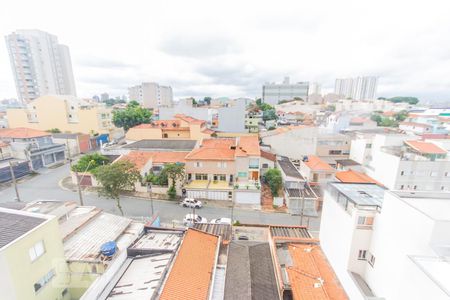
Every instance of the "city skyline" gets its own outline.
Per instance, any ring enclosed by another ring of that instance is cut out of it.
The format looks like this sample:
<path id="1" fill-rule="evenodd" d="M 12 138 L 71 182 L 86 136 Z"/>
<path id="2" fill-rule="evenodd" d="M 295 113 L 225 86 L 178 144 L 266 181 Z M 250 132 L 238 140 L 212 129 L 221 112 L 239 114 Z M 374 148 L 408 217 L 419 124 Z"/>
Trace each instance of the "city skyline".
<path id="1" fill-rule="evenodd" d="M 326 6 L 309 3 L 301 4 L 290 1 L 281 2 L 277 7 L 261 4 L 256 7 L 249 3 L 241 4 L 239 11 L 233 8 L 233 3 L 216 5 L 201 1 L 188 4 L 179 2 L 173 4 L 151 3 L 158 14 L 148 19 L 145 12 L 149 9 L 132 10 L 134 17 L 124 22 L 79 22 L 79 16 L 89 20 L 97 20 L 100 9 L 107 8 L 109 18 L 118 20 L 131 13 L 132 7 L 122 7 L 106 2 L 93 4 L 89 11 L 81 10 L 82 5 L 55 5 L 52 10 L 41 10 L 46 4 L 29 3 L 29 11 L 19 10 L 25 1 L 7 3 L 1 13 L 0 35 L 4 36 L 17 29 L 36 28 L 58 36 L 59 42 L 70 47 L 78 95 L 86 98 L 107 91 L 112 97 L 127 94 L 127 87 L 147 81 L 173 86 L 174 98 L 189 96 L 200 97 L 204 96 L 261 97 L 261 85 L 268 81 L 277 81 L 287 75 L 294 81 L 321 82 L 324 92 L 332 92 L 336 77 L 379 76 L 379 96 L 416 96 L 425 101 L 449 101 L 450 84 L 445 76 L 449 66 L 448 47 L 440 38 L 450 33 L 450 24 L 444 15 L 446 2 L 438 1 L 424 5 L 408 2 L 408 16 L 402 14 L 403 5 L 399 3 L 390 6 L 384 0 L 366 11 L 362 5 L 348 1 L 338 4 L 329 1 Z M 16 95 L 6 47 L 0 48 L 0 98 L 10 98 Z M 69 8 L 71 14 L 53 14 Z M 189 9 L 189 16 L 179 12 L 188 10 L 187 6 L 202 9 Z M 286 6 L 292 7 L 286 12 Z"/>

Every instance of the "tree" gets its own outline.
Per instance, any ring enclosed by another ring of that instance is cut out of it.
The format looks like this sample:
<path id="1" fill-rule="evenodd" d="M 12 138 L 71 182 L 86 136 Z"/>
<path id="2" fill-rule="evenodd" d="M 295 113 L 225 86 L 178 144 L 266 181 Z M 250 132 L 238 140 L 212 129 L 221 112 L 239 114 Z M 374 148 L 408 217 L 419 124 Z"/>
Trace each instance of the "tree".
<path id="1" fill-rule="evenodd" d="M 380 125 L 382 121 L 382 117 L 378 114 L 377 113 L 373 113 L 371 116 L 371 120 L 376 122 L 378 127 L 379 125 L 380 127 Z"/>
<path id="2" fill-rule="evenodd" d="M 98 167 L 109 163 L 109 159 L 106 157 L 98 153 L 92 153 L 94 154 L 89 154 L 85 155 L 79 159 L 77 163 L 72 166 L 72 171 L 77 172 L 86 172 L 91 171 Z"/>
<path id="3" fill-rule="evenodd" d="M 268 184 L 270 188 L 273 195 L 273 196 L 277 197 L 278 195 L 278 191 L 281 189 L 282 185 L 282 176 L 280 170 L 271 168 L 267 171 L 264 176 L 265 180 Z"/>
<path id="4" fill-rule="evenodd" d="M 170 164 L 166 164 L 162 170 L 160 174 L 160 176 L 166 176 L 171 185 L 171 186 L 174 190 L 177 179 L 182 178 L 184 175 L 184 165 L 179 163 L 172 163 Z"/>
<path id="5" fill-rule="evenodd" d="M 113 111 L 113 122 L 115 126 L 119 127 L 123 127 L 125 131 L 132 127 L 145 123 L 150 123 L 152 114 L 149 110 L 141 107 L 137 101 L 130 101 L 125 110 Z"/>
<path id="6" fill-rule="evenodd" d="M 99 195 L 108 198 L 116 200 L 116 204 L 122 216 L 124 215 L 120 201 L 120 191 L 134 189 L 135 183 L 141 180 L 141 176 L 139 172 L 131 162 L 125 161 L 120 161 L 113 164 L 101 166 L 97 168 L 92 171 L 94 176 L 98 181 L 101 185 L 99 191 Z"/>
<path id="7" fill-rule="evenodd" d="M 394 119 L 399 122 L 403 122 L 408 116 L 408 112 L 404 110 L 402 111 L 401 111 L 394 115 Z"/>
<path id="8" fill-rule="evenodd" d="M 270 110 L 263 111 L 263 121 L 274 120 L 276 120 L 278 118 L 274 109 Z"/>
<path id="9" fill-rule="evenodd" d="M 204 97 L 203 101 L 206 103 L 208 104 L 206 105 L 210 105 L 211 103 L 212 98 L 210 97 Z"/>
<path id="10" fill-rule="evenodd" d="M 327 111 L 334 112 L 336 110 L 336 106 L 332 104 L 330 105 L 329 105 L 324 109 Z"/>
<path id="11" fill-rule="evenodd" d="M 387 100 L 391 102 L 398 103 L 403 102 L 408 103 L 412 105 L 414 105 L 418 103 L 419 101 L 419 99 L 415 97 L 406 97 L 399 96 L 395 97 L 389 98 Z"/>
<path id="12" fill-rule="evenodd" d="M 47 132 L 52 133 L 61 133 L 61 130 L 57 128 L 53 128 L 48 130 L 47 131 Z"/>

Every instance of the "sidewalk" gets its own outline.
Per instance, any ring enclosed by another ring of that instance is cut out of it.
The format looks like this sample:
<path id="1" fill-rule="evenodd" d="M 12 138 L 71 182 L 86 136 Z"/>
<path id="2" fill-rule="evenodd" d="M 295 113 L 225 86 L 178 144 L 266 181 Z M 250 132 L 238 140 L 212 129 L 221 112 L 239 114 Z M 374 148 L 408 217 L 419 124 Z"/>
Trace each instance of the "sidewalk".
<path id="1" fill-rule="evenodd" d="M 208 207 L 231 208 L 232 204 L 230 201 L 212 200 L 206 199 L 201 199 L 204 206 Z M 70 176 L 60 180 L 59 185 L 62 189 L 74 192 L 78 191 L 76 184 L 73 184 L 72 180 Z M 150 200 L 150 197 L 148 193 L 140 192 L 122 192 L 121 195 L 140 199 L 145 200 Z M 172 202 L 177 202 L 181 200 L 181 197 L 176 200 L 172 200 L 168 199 L 166 194 L 158 194 L 152 193 L 152 199 L 155 200 L 165 201 Z M 97 193 L 99 188 L 92 187 L 82 186 L 82 191 L 85 193 Z M 242 205 L 235 205 L 235 208 L 239 209 L 252 210 L 260 210 L 255 207 Z M 271 207 L 271 210 L 268 209 L 263 211 L 272 212 L 279 212 Z"/>

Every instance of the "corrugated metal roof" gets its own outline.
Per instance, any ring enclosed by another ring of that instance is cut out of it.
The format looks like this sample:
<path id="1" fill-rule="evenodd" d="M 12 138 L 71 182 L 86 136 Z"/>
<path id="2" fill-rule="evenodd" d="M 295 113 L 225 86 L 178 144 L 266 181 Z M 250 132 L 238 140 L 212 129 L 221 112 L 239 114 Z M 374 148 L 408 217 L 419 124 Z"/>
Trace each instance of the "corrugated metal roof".
<path id="1" fill-rule="evenodd" d="M 278 159 L 278 164 L 281 168 L 284 174 L 288 175 L 286 176 L 297 178 L 301 180 L 304 180 L 304 178 L 293 164 L 288 158 L 284 157 L 279 160 Z"/>
<path id="2" fill-rule="evenodd" d="M 0 212 L 0 248 L 1 248 L 30 231 L 41 224 L 47 220 L 45 218 L 41 218 L 24 215 L 18 213 L 13 210 L 6 210 Z"/>
<path id="3" fill-rule="evenodd" d="M 312 238 L 311 234 L 309 232 L 306 227 L 296 226 L 270 226 L 270 230 L 272 237 L 279 237 L 300 238 Z"/>
<path id="4" fill-rule="evenodd" d="M 109 241 L 114 241 L 121 235 L 131 222 L 131 220 L 123 217 L 102 212 L 92 219 L 89 223 L 82 227 L 76 232 L 66 241 L 64 243 L 65 258 L 69 261 L 97 261 L 98 259 L 101 245 Z"/>
<path id="5" fill-rule="evenodd" d="M 270 300 L 279 299 L 277 291 L 277 285 L 269 245 L 268 243 L 255 242 L 249 241 L 233 241 L 230 243 L 225 284 L 225 291 L 224 300 L 246 299 L 259 300 Z"/>
<path id="6" fill-rule="evenodd" d="M 159 286 L 172 259 L 172 253 L 166 253 L 164 254 L 159 254 L 142 257 L 133 258 L 128 267 L 114 287 L 107 298 L 113 300 L 124 300 L 153 299 L 155 292 L 157 292 Z"/>
<path id="7" fill-rule="evenodd" d="M 219 236 L 221 236 L 222 241 L 230 241 L 232 232 L 231 225 L 225 224 L 217 224 L 201 223 L 197 223 L 192 227 L 194 228 L 201 231 Z"/>

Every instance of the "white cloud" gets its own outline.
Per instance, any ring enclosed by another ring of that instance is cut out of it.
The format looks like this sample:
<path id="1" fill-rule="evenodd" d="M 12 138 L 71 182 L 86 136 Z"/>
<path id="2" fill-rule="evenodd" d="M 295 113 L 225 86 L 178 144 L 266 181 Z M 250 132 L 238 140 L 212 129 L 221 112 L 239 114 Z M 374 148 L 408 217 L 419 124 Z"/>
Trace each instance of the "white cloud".
<path id="1" fill-rule="evenodd" d="M 280 81 L 285 74 L 297 81 L 319 81 L 328 89 L 332 88 L 336 77 L 367 75 L 377 75 L 381 77 L 379 90 L 381 95 L 417 95 L 426 100 L 450 100 L 450 80 L 450 20 L 447 15 L 450 5 L 446 0 L 412 1 L 401 0 L 357 1 L 350 0 L 332 1 L 211 1 L 201 0 L 181 1 L 87 1 L 20 0 L 3 3 L 0 13 L 0 35 L 5 35 L 18 28 L 37 28 L 56 34 L 61 42 L 70 46 L 78 93 L 82 96 L 90 96 L 106 91 L 113 95 L 125 94 L 127 86 L 143 81 L 154 81 L 172 85 L 176 96 L 260 96 L 261 86 L 265 81 Z M 12 97 L 16 94 L 5 46 L 0 48 L 0 98 Z"/>

